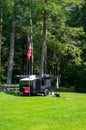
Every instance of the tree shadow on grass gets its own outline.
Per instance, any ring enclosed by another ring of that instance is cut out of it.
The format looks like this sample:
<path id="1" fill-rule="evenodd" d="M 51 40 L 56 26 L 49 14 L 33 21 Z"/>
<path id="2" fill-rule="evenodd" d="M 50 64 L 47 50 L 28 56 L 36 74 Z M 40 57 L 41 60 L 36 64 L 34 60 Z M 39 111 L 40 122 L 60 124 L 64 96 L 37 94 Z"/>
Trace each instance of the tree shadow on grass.
<path id="1" fill-rule="evenodd" d="M 66 92 L 67 93 L 68 92 L 73 93 L 77 93 L 86 94 L 86 91 L 77 91 L 73 88 L 70 88 L 62 87 L 58 89 L 55 88 L 53 91 L 56 93 L 62 92 Z"/>

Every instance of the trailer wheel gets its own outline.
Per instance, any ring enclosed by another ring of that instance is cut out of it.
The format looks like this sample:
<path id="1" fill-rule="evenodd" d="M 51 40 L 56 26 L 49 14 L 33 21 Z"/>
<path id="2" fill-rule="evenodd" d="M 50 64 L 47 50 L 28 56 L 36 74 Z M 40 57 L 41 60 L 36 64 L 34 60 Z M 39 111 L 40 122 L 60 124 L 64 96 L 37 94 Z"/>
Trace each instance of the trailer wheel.
<path id="1" fill-rule="evenodd" d="M 45 89 L 44 94 L 44 96 L 48 96 L 51 95 L 51 91 L 49 89 Z"/>

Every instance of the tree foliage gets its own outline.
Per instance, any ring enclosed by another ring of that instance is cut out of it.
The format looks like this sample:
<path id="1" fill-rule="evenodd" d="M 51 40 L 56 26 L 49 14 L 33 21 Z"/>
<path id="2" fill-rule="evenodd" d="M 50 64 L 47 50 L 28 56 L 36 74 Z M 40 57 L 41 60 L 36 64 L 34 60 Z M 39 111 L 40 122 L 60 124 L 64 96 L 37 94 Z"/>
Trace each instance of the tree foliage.
<path id="1" fill-rule="evenodd" d="M 34 70 L 34 73 L 39 73 L 40 71 L 41 58 L 43 38 L 43 16 L 46 16 L 47 19 L 46 27 L 47 29 L 47 33 L 46 44 L 47 48 L 46 67 L 46 73 L 50 73 L 52 75 L 61 75 L 61 85 L 68 86 L 66 85 L 81 86 L 77 88 L 82 88 L 83 85 L 86 90 L 84 83 L 85 84 L 86 64 L 86 16 L 86 7 L 86 0 L 59 0 L 47 0 L 47 5 L 44 0 L 26 0 L 28 1 L 20 0 L 22 1 L 16 0 L 16 5 L 15 9 L 16 13 L 15 20 L 15 45 L 13 69 L 13 75 L 12 73 L 13 82 L 15 82 L 15 75 L 22 74 L 27 74 L 27 56 L 26 58 L 27 52 L 27 36 L 32 34 L 31 33 L 30 14 L 30 8 L 31 10 L 32 21 L 33 37 L 33 50 L 34 62 L 33 66 Z M 9 57 L 10 47 L 9 49 L 11 36 L 12 22 L 13 2 L 10 0 L 6 0 L 0 3 L 0 15 L 2 12 L 3 16 L 3 21 L 0 25 L 2 24 L 2 35 L 3 43 L 1 49 L 2 53 L 1 57 L 2 61 L 2 70 L 1 68 L 2 80 L 4 82 L 6 82 L 7 76 L 8 61 Z M 45 14 L 46 11 L 46 15 Z"/>

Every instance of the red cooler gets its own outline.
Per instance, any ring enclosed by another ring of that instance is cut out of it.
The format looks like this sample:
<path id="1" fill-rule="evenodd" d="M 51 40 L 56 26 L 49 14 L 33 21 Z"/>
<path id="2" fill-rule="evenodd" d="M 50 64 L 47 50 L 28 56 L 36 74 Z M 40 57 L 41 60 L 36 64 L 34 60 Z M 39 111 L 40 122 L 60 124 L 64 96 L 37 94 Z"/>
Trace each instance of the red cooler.
<path id="1" fill-rule="evenodd" d="M 26 94 L 30 93 L 30 87 L 24 87 L 24 93 Z"/>

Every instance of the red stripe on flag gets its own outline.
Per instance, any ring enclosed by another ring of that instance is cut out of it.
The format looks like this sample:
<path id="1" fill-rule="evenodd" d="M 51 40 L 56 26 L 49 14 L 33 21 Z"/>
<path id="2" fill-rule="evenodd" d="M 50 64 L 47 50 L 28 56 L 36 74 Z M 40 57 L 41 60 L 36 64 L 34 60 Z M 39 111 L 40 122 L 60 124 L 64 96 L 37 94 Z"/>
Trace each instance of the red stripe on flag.
<path id="1" fill-rule="evenodd" d="M 31 43 L 32 42 L 28 41 L 28 50 L 27 55 L 28 61 L 32 55 L 32 48 Z"/>

